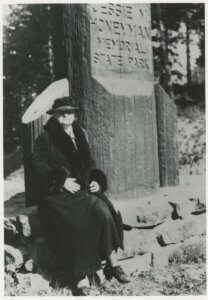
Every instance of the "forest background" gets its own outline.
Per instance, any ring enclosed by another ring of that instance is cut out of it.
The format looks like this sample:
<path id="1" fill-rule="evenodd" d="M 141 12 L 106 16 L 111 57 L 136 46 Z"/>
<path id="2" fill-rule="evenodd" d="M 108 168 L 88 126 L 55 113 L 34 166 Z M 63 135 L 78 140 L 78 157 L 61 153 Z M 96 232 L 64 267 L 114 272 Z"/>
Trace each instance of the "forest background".
<path id="1" fill-rule="evenodd" d="M 153 199 L 158 205 L 162 199 L 161 194 L 166 198 L 161 207 L 152 206 L 161 211 L 167 207 L 163 204 L 171 198 L 176 203 L 184 204 L 185 220 L 175 219 L 167 226 L 169 234 L 177 237 L 177 226 L 185 223 L 184 230 L 193 235 L 200 222 L 200 234 L 205 231 L 205 224 L 196 220 L 204 215 L 189 216 L 189 207 L 195 206 L 201 209 L 204 214 L 206 210 L 205 184 L 206 164 L 205 106 L 205 28 L 204 3 L 159 3 L 151 5 L 152 29 L 152 37 L 155 83 L 159 83 L 177 105 L 178 117 L 177 135 L 180 172 L 180 182 L 179 186 L 154 194 Z M 55 30 L 54 10 L 59 9 L 62 5 L 33 5 L 26 4 L 22 5 L 4 5 L 3 40 L 3 89 L 4 155 L 4 214 L 8 213 L 11 208 L 17 212 L 21 205 L 25 210 L 25 190 L 21 131 L 22 127 L 21 120 L 22 115 L 36 97 L 52 82 L 59 79 L 55 59 L 55 54 L 54 36 L 64 34 Z M 193 243 L 187 244 L 185 240 L 179 251 L 174 252 L 167 266 L 160 270 L 152 268 L 148 271 L 135 272 L 131 274 L 132 282 L 128 285 L 120 285 L 115 282 L 108 282 L 102 287 L 94 289 L 95 294 L 124 296 L 165 295 L 205 295 L 207 288 L 206 263 L 206 234 L 193 237 Z M 44 296 L 56 295 L 70 296 L 72 291 L 64 288 L 49 288 L 49 281 L 42 278 L 39 273 L 22 273 L 16 270 L 13 274 L 5 273 L 5 287 L 6 295 L 11 296 L 39 295 Z M 163 254 L 171 245 L 160 250 L 158 258 L 161 263 L 165 261 Z M 129 200 L 123 207 L 124 216 L 128 217 Z M 189 220 L 185 216 L 196 217 L 192 227 L 188 225 Z M 14 229 L 12 223 L 8 223 L 10 232 Z M 140 260 L 147 266 L 143 255 Z M 49 256 L 40 254 L 43 260 Z M 147 232 L 147 241 L 152 240 Z M 137 238 L 131 238 L 130 249 L 133 241 Z M 132 261 L 128 259 L 127 264 L 132 265 Z M 18 285 L 14 282 L 18 276 Z M 140 199 L 139 203 L 145 200 Z M 62 66 L 58 66 L 62 71 Z M 169 220 L 169 215 L 165 221 Z"/>
<path id="2" fill-rule="evenodd" d="M 54 48 L 53 39 L 54 33 L 54 9 L 58 9 L 58 4 L 49 5 L 47 4 L 21 4 L 17 5 L 8 5 L 3 7 L 6 14 L 3 25 L 3 91 L 4 99 L 3 103 L 4 127 L 4 160 L 6 168 L 4 170 L 5 176 L 22 164 L 21 129 L 21 119 L 22 115 L 38 94 L 42 92 L 50 83 L 57 79 L 55 75 Z M 151 5 L 152 30 L 155 82 L 159 82 L 177 105 L 179 116 L 183 115 L 183 112 L 187 111 L 187 107 L 199 107 L 203 112 L 205 104 L 205 36 L 204 3 L 159 3 Z M 13 162 L 8 165 L 8 161 Z"/>

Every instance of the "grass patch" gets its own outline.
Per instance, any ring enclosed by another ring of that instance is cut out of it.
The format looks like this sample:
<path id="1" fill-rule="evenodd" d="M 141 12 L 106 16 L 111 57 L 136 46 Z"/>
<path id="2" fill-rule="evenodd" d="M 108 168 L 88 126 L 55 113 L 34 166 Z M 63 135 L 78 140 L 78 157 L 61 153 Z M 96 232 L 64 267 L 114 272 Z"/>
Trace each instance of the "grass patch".
<path id="1" fill-rule="evenodd" d="M 168 295 L 206 295 L 206 265 L 204 259 L 197 262 L 181 263 L 175 261 L 168 268 L 161 270 L 152 270 L 139 273 L 135 272 L 130 275 L 131 282 L 127 284 L 120 284 L 114 279 L 106 282 L 100 287 L 94 285 L 91 289 L 90 296 L 96 296 L 100 295 L 105 296 L 145 296 Z M 71 291 L 69 287 L 60 288 L 58 285 L 53 288 L 50 287 L 42 290 L 34 290 L 29 287 L 23 287 L 11 285 L 5 290 L 5 296 L 72 296 Z"/>
<path id="2" fill-rule="evenodd" d="M 184 263 L 196 263 L 205 262 L 206 260 L 206 247 L 205 240 L 201 240 L 201 242 L 196 243 L 192 243 L 184 245 L 182 245 L 180 249 L 173 252 L 169 260 L 170 263 L 179 263 L 177 264 Z"/>

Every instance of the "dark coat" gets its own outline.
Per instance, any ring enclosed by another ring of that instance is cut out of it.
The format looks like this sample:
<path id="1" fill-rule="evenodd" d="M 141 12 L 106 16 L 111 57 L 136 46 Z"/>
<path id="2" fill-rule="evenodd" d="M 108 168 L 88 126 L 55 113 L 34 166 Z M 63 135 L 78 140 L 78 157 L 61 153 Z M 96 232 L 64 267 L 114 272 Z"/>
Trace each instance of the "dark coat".
<path id="1" fill-rule="evenodd" d="M 43 193 L 47 193 L 50 190 L 55 190 L 58 192 L 62 187 L 67 177 L 75 177 L 80 184 L 83 191 L 88 189 L 89 181 L 96 180 L 100 185 L 103 193 L 107 187 L 107 181 L 104 173 L 97 169 L 93 168 L 95 164 L 92 158 L 86 136 L 82 128 L 75 122 L 72 125 L 76 140 L 78 151 L 71 139 L 56 120 L 55 118 L 51 118 L 44 127 L 45 130 L 42 133 L 37 139 L 34 149 L 33 160 L 33 164 L 36 172 L 41 178 L 42 183 L 41 187 Z"/>
<path id="2" fill-rule="evenodd" d="M 45 236 L 51 251 L 55 254 L 57 266 L 68 273 L 69 278 L 74 279 L 78 279 L 92 273 L 101 268 L 101 260 L 105 259 L 111 252 L 119 247 L 123 248 L 123 240 L 122 221 L 120 216 L 115 210 L 112 204 L 103 193 L 107 187 L 107 182 L 105 174 L 96 168 L 90 152 L 89 145 L 84 131 L 75 121 L 72 125 L 76 141 L 77 149 L 71 139 L 63 129 L 56 119 L 53 116 L 46 124 L 42 133 L 37 139 L 35 145 L 33 155 L 33 162 L 34 170 L 39 180 L 40 194 L 38 205 L 40 218 Z M 76 178 L 82 189 L 74 194 L 64 189 L 63 185 L 67 177 Z M 89 183 L 94 180 L 100 185 L 100 192 L 91 194 L 89 191 Z"/>

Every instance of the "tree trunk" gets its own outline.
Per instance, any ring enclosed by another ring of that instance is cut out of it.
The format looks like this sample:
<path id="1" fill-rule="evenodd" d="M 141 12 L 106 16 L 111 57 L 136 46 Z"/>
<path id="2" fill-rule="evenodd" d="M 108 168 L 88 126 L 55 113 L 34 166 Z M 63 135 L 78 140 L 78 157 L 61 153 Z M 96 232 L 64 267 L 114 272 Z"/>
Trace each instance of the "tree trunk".
<path id="1" fill-rule="evenodd" d="M 51 6 L 52 20 L 52 43 L 54 58 L 54 67 L 55 79 L 58 80 L 67 77 L 67 69 L 66 52 L 66 48 L 64 44 L 64 39 L 63 18 L 63 5 L 56 4 L 52 4 Z"/>
<path id="2" fill-rule="evenodd" d="M 156 5 L 157 19 L 157 26 L 160 36 L 160 54 L 161 70 L 160 83 L 167 93 L 170 94 L 171 92 L 170 78 L 170 74 L 168 62 L 168 32 L 166 28 L 165 29 L 164 24 L 162 20 L 162 12 L 161 5 L 159 4 Z"/>
<path id="3" fill-rule="evenodd" d="M 191 84 L 191 70 L 190 53 L 190 31 L 189 20 L 187 20 L 186 23 L 186 49 L 187 65 L 187 86 L 189 87 Z"/>
<path id="4" fill-rule="evenodd" d="M 70 90 L 70 94 L 77 100 L 77 104 L 82 108 L 82 115 L 80 119 L 87 131 L 93 155 L 99 168 L 107 174 L 108 182 L 108 194 L 114 199 L 138 199 L 140 194 L 156 190 L 159 184 L 157 142 L 155 101 L 152 54 L 150 9 L 148 4 L 117 4 L 109 3 L 104 5 L 98 4 L 80 4 L 64 5 L 63 11 L 64 35 L 67 54 L 68 77 Z M 140 48 L 131 48 L 131 44 Z"/>

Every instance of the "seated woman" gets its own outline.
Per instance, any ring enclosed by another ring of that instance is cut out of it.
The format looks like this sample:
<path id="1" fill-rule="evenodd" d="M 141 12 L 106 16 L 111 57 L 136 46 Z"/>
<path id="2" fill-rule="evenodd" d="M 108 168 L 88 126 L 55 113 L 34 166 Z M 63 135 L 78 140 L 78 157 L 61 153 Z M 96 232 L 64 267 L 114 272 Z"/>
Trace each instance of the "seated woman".
<path id="1" fill-rule="evenodd" d="M 46 112 L 52 116 L 45 125 L 42 134 L 36 139 L 33 155 L 33 164 L 34 170 L 39 179 L 41 192 L 41 196 L 38 202 L 39 215 L 45 236 L 50 250 L 54 255 L 56 263 L 57 269 L 65 271 L 69 281 L 73 286 L 72 291 L 74 295 L 86 295 L 88 291 L 86 276 L 90 275 L 101 269 L 101 262 L 105 259 L 106 265 L 103 271 L 107 279 L 114 277 L 121 283 L 126 283 L 130 281 L 116 261 L 115 254 L 118 248 L 123 248 L 123 241 L 122 222 L 112 204 L 103 193 L 107 187 L 107 183 L 106 178 L 103 172 L 95 168 L 91 155 L 88 142 L 84 131 L 75 120 L 75 112 L 79 109 L 71 105 L 72 101 L 71 97 L 64 97 L 55 101 L 52 109 Z"/>

